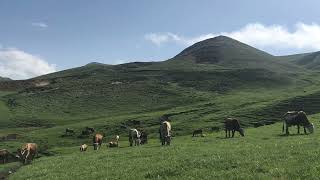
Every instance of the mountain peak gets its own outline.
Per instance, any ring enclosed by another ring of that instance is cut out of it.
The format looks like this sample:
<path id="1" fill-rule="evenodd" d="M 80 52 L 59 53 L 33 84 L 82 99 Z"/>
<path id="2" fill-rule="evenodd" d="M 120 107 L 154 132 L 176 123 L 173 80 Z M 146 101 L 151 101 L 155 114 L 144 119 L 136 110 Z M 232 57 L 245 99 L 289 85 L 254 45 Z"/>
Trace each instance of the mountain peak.
<path id="1" fill-rule="evenodd" d="M 211 64 L 233 66 L 237 66 L 240 64 L 247 64 L 248 61 L 250 61 L 250 64 L 255 64 L 259 61 L 263 61 L 271 57 L 271 55 L 265 52 L 255 48 L 236 40 L 226 36 L 219 36 L 212 38 L 208 39 L 198 42 L 187 48 L 173 58 L 182 60 L 183 59 L 192 60 L 197 63 L 203 64 L 203 63 L 207 64 Z"/>

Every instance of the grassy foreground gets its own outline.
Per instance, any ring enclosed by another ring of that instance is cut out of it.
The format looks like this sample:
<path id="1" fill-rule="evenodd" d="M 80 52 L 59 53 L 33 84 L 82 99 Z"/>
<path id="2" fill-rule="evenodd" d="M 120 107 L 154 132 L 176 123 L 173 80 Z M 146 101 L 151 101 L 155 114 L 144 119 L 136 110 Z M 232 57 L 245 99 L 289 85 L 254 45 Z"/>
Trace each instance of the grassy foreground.
<path id="1" fill-rule="evenodd" d="M 98 151 L 93 151 L 92 147 L 86 152 L 82 153 L 78 152 L 78 147 L 58 147 L 52 150 L 58 155 L 50 157 L 44 157 L 36 160 L 30 165 L 24 166 L 8 178 L 11 179 L 316 179 L 320 177 L 320 155 L 319 142 L 320 134 L 316 129 L 314 134 L 310 135 L 295 135 L 297 129 L 292 127 L 290 131 L 292 135 L 287 137 L 281 135 L 282 124 L 278 123 L 272 125 L 246 129 L 246 137 L 241 137 L 237 134 L 235 138 L 231 139 L 225 139 L 223 131 L 207 135 L 206 137 L 193 138 L 189 136 L 174 137 L 172 146 L 168 147 L 161 147 L 157 139 L 151 140 L 149 144 L 141 147 L 127 147 L 126 137 L 122 137 L 121 148 L 109 149 L 104 145 L 102 149 Z M 319 122 L 320 114 L 309 117 L 317 129 L 320 124 Z"/>

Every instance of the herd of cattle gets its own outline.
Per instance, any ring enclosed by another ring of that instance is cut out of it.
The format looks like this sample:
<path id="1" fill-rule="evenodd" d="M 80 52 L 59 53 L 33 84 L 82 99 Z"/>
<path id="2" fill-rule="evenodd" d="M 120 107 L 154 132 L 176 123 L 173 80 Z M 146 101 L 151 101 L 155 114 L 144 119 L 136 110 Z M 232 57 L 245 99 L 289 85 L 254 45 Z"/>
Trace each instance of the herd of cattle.
<path id="1" fill-rule="evenodd" d="M 314 133 L 314 125 L 309 121 L 305 112 L 301 111 L 289 111 L 283 115 L 283 125 L 282 132 L 286 131 L 286 135 L 290 134 L 288 128 L 291 126 L 297 126 L 298 132 L 296 133 L 300 133 L 300 126 L 304 127 L 304 133 L 307 134 L 307 129 L 310 133 Z M 33 143 L 27 143 L 17 150 L 17 154 L 15 156 L 17 158 L 23 163 L 25 164 L 32 161 L 37 155 L 39 150 L 37 144 Z M 225 129 L 225 138 L 234 137 L 235 131 L 238 131 L 241 136 L 244 136 L 244 132 L 243 128 L 241 128 L 239 120 L 232 118 L 227 118 L 224 123 Z M 162 145 L 170 145 L 172 136 L 171 135 L 171 125 L 167 118 L 167 120 L 161 121 L 159 130 L 160 140 Z M 147 143 L 147 135 L 145 132 L 141 132 L 136 129 L 130 129 L 128 134 L 129 138 L 129 142 L 130 146 L 138 146 Z M 100 148 L 104 138 L 102 134 L 96 133 L 93 137 L 93 146 L 94 150 L 98 150 Z M 0 152 L 0 157 L 5 164 L 8 160 L 9 156 L 14 156 L 8 150 L 2 149 Z M 109 147 L 119 147 L 119 142 L 120 136 L 116 135 L 108 144 Z M 93 128 L 86 127 L 85 131 L 82 132 L 82 134 L 86 134 L 96 132 Z M 193 137 L 199 134 L 204 137 L 202 128 L 194 131 L 192 135 Z M 79 147 L 81 152 L 85 151 L 89 148 L 87 144 L 83 144 Z M 74 134 L 74 131 L 68 128 L 67 128 L 65 133 Z M 230 131 L 232 134 L 231 136 Z"/>

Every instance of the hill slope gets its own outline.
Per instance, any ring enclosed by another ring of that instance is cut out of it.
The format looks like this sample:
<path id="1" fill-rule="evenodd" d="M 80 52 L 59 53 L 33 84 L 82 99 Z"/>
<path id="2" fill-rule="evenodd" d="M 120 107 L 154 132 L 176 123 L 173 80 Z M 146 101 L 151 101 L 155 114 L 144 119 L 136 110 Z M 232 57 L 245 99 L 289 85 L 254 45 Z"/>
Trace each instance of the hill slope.
<path id="1" fill-rule="evenodd" d="M 28 172 L 28 167 L 33 168 L 44 167 L 53 171 L 52 166 L 62 158 L 61 153 L 72 159 L 80 154 L 74 153 L 74 148 L 83 143 L 90 144 L 92 140 L 91 136 L 82 136 L 81 132 L 88 126 L 95 128 L 97 132 L 103 133 L 108 141 L 117 133 L 126 140 L 127 134 L 127 128 L 141 128 L 148 132 L 152 143 L 146 149 L 151 148 L 157 152 L 158 146 L 153 143 L 157 143 L 159 123 L 159 117 L 166 115 L 170 120 L 173 126 L 173 135 L 178 138 L 183 135 L 190 135 L 194 129 L 203 129 L 207 132 L 222 130 L 225 117 L 235 117 L 239 119 L 243 127 L 262 126 L 280 121 L 283 113 L 289 110 L 304 110 L 310 115 L 320 113 L 320 74 L 315 71 L 310 70 L 303 64 L 295 63 L 310 54 L 276 57 L 226 37 L 218 37 L 197 43 L 183 51 L 172 59 L 161 62 L 137 62 L 118 65 L 108 65 L 97 63 L 91 63 L 87 65 L 30 79 L 17 81 L 0 81 L 0 131 L 1 147 L 14 151 L 24 142 L 35 142 L 39 144 L 41 156 L 58 155 L 53 157 L 39 161 L 39 166 L 28 166 L 22 169 L 21 173 L 11 178 L 28 177 L 23 173 Z M 202 141 L 211 142 L 203 151 L 226 158 L 225 151 L 213 151 L 212 146 L 221 143 L 218 138 L 209 138 Z M 264 145 L 253 139 L 244 142 L 243 152 L 253 148 L 253 142 L 257 149 L 271 149 L 274 144 Z M 275 168 L 256 169 L 256 171 L 269 171 L 265 174 L 253 173 L 255 175 L 281 177 Z M 181 137 L 177 142 L 186 147 L 192 147 L 190 151 L 198 152 L 199 148 L 198 144 L 193 145 Z M 152 178 L 164 173 L 154 169 L 150 172 L 137 174 L 137 177 Z M 65 136 L 65 128 L 75 129 L 76 134 L 72 136 Z M 173 153 L 182 149 L 167 150 L 175 157 L 184 158 Z M 42 171 L 33 171 L 40 178 L 46 176 Z M 211 177 L 225 177 L 225 170 Z M 125 150 L 118 153 L 126 152 L 131 159 L 132 148 Z M 200 152 L 196 158 L 204 160 L 205 154 Z M 282 168 L 280 172 L 293 173 L 290 169 Z M 12 133 L 17 138 L 14 140 L 6 140 Z M 222 143 L 220 149 L 225 149 L 231 145 Z M 218 169 L 223 168 L 205 164 L 210 169 Z M 288 148 L 278 150 L 281 157 Z M 86 164 L 87 159 L 81 159 L 78 164 Z M 186 162 L 176 162 L 175 166 L 179 167 Z M 137 150 L 138 153 L 148 154 L 146 150 Z M 43 162 L 50 162 L 47 167 L 40 164 Z M 272 143 L 278 142 L 282 137 L 277 137 Z M 117 157 L 117 152 L 105 151 L 107 155 L 112 152 Z M 90 154 L 90 158 L 95 159 L 100 157 Z M 290 161 L 292 166 L 296 165 L 297 161 Z M 116 162 L 130 164 L 126 160 Z M 260 128 L 252 131 L 257 135 Z M 280 165 L 275 162 L 269 159 L 273 165 Z M 47 176 L 51 176 L 56 172 L 51 171 Z M 244 174 L 238 176 L 244 178 L 249 177 Z M 69 164 L 61 164 L 62 169 Z M 193 158 L 186 163 L 195 162 Z M 289 177 L 298 177 L 291 173 Z M 172 175 L 173 179 L 181 175 Z M 64 148 L 56 148 L 57 144 Z M 150 156 L 157 158 L 151 152 Z M 261 156 L 261 161 L 267 156 Z M 253 151 L 258 155 L 260 151 Z M 247 162 L 248 166 L 254 165 Z"/>
<path id="2" fill-rule="evenodd" d="M 155 112 L 164 113 L 171 113 L 173 109 L 180 108 L 196 109 L 199 104 L 210 104 L 230 93 L 237 99 L 238 93 L 250 91 L 252 96 L 260 93 L 269 92 L 281 94 L 285 93 L 289 87 L 293 90 L 302 86 L 309 86 L 317 83 L 316 77 L 305 80 L 308 73 L 303 69 L 295 65 L 280 61 L 274 56 L 227 37 L 221 36 L 197 43 L 187 48 L 170 60 L 161 62 L 131 63 L 119 65 L 106 65 L 98 63 L 91 63 L 85 66 L 54 73 L 27 80 L 0 82 L 0 91 L 12 91 L 9 95 L 3 96 L 3 104 L 7 105 L 10 110 L 10 119 L 4 121 L 7 127 L 48 127 L 67 124 L 105 117 L 135 114 L 142 114 Z M 209 112 L 213 109 L 220 109 L 224 107 L 210 107 L 205 107 Z M 264 100 L 271 103 L 277 99 L 271 98 Z M 248 99 L 244 104 L 252 102 Z M 122 122 L 129 121 L 125 118 Z"/>

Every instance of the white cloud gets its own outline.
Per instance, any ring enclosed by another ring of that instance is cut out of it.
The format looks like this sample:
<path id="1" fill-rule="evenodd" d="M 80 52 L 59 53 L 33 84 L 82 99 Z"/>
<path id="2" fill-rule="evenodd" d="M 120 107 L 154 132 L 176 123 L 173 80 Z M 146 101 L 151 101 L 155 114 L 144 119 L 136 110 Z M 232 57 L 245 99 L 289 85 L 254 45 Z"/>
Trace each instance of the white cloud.
<path id="1" fill-rule="evenodd" d="M 16 49 L 11 48 L 9 49 L 0 49 L 0 76 L 7 77 L 14 79 L 25 79 L 45 74 L 55 72 L 56 68 L 54 64 L 50 64 L 43 59 L 37 56 L 29 54 L 23 51 Z"/>
<path id="2" fill-rule="evenodd" d="M 298 23 L 295 26 L 293 31 L 289 31 L 285 26 L 279 25 L 272 25 L 268 26 L 260 23 L 254 23 L 248 24 L 238 30 L 227 32 L 210 33 L 201 35 L 194 37 L 186 37 L 171 33 L 150 33 L 145 35 L 145 39 L 150 41 L 156 45 L 159 46 L 166 43 L 173 42 L 178 44 L 187 45 L 191 45 L 199 41 L 214 37 L 220 35 L 225 35 L 261 49 L 275 48 L 276 49 L 287 49 L 320 50 L 320 25 L 315 23 L 310 24 Z"/>
<path id="3" fill-rule="evenodd" d="M 31 25 L 36 27 L 43 28 L 47 28 L 48 26 L 46 23 L 42 22 L 34 22 L 32 23 L 31 24 Z"/>

